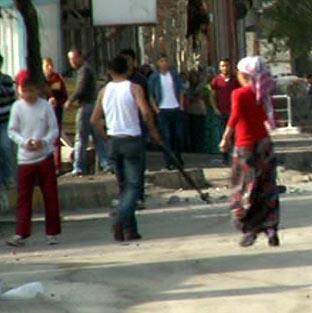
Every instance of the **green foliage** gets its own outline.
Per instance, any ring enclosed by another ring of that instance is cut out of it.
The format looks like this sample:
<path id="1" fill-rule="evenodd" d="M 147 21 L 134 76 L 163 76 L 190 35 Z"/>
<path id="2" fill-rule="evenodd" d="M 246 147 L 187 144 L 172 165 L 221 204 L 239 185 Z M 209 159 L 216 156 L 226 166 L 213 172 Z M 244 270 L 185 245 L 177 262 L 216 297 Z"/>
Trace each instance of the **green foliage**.
<path id="1" fill-rule="evenodd" d="M 273 43 L 276 48 L 280 50 L 290 49 L 295 57 L 304 53 L 311 52 L 312 46 L 312 0 L 264 0 L 264 16 L 263 29 L 267 36 L 270 43 Z"/>

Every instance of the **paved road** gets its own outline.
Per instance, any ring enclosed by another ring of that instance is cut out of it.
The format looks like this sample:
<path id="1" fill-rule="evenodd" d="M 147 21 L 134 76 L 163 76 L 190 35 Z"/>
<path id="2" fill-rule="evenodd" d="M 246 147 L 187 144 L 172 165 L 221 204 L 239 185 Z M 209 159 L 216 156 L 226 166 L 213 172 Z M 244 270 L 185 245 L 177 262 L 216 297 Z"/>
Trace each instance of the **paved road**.
<path id="1" fill-rule="evenodd" d="M 312 226 L 312 195 L 306 195 L 283 200 L 282 225 L 281 238 L 283 245 L 278 248 L 268 248 L 265 237 L 260 237 L 255 246 L 248 249 L 239 248 L 237 244 L 240 235 L 231 227 L 228 213 L 223 205 L 170 208 L 147 211 L 140 214 L 139 220 L 145 240 L 127 245 L 114 244 L 110 239 L 109 222 L 101 212 L 88 212 L 70 217 L 70 221 L 64 223 L 64 231 L 61 244 L 53 248 L 46 246 L 42 234 L 42 223 L 35 223 L 33 236 L 25 248 L 19 249 L 12 249 L 0 243 L 0 278 L 3 282 L 5 289 L 34 281 L 42 281 L 45 291 L 44 295 L 33 300 L 0 300 L 0 313 L 7 313 L 144 313 L 205 313 L 209 312 L 216 313 L 308 313 L 312 312 Z M 7 236 L 13 229 L 12 224 L 1 225 L 3 236 Z"/>

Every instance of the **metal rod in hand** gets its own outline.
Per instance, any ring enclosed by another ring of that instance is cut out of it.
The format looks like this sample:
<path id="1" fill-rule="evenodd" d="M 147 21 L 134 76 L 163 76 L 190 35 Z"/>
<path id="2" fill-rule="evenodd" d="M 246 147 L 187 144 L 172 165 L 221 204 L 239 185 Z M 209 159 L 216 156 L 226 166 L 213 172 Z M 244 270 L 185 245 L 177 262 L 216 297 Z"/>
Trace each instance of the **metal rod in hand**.
<path id="1" fill-rule="evenodd" d="M 183 166 L 170 149 L 163 145 L 161 145 L 161 147 L 164 152 L 171 160 L 173 164 L 179 171 L 185 179 L 189 185 L 197 191 L 201 199 L 207 203 L 210 203 L 209 194 L 210 193 L 204 193 L 198 186 L 191 176 L 184 170 Z"/>

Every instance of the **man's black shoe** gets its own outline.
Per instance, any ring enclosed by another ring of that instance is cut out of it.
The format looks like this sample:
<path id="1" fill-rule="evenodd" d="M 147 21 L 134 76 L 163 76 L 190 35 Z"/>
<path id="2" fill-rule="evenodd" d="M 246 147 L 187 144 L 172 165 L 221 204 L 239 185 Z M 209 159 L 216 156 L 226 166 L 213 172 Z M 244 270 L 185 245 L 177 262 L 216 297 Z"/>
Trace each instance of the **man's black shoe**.
<path id="1" fill-rule="evenodd" d="M 169 165 L 165 167 L 167 168 L 166 169 L 169 171 L 175 170 L 175 167 L 173 165 Z"/>
<path id="2" fill-rule="evenodd" d="M 126 233 L 125 236 L 125 240 L 130 241 L 141 240 L 142 238 L 142 237 L 139 233 L 135 232 L 128 232 L 130 233 Z"/>
<path id="3" fill-rule="evenodd" d="M 115 226 L 114 224 L 112 228 L 113 230 L 113 236 L 115 241 L 122 242 L 125 240 L 123 229 L 122 225 L 120 224 L 115 224 Z"/>

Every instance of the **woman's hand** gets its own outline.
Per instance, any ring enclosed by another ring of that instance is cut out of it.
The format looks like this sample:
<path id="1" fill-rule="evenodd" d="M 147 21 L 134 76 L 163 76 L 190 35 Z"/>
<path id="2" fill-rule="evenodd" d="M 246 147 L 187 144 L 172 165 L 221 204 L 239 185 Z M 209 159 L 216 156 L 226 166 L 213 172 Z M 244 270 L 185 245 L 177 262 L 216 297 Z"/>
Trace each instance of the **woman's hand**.
<path id="1" fill-rule="evenodd" d="M 226 153 L 229 149 L 231 144 L 231 139 L 233 135 L 234 131 L 234 129 L 228 126 L 227 126 L 224 133 L 221 141 L 219 145 L 219 147 L 222 153 Z"/>
<path id="2" fill-rule="evenodd" d="M 220 150 L 222 153 L 226 153 L 228 151 L 229 147 L 229 143 L 226 139 L 222 139 L 219 145 Z"/>
<path id="3" fill-rule="evenodd" d="M 238 208 L 233 210 L 232 209 L 232 213 L 233 219 L 239 220 L 243 219 L 246 215 L 246 211 L 242 208 Z"/>

